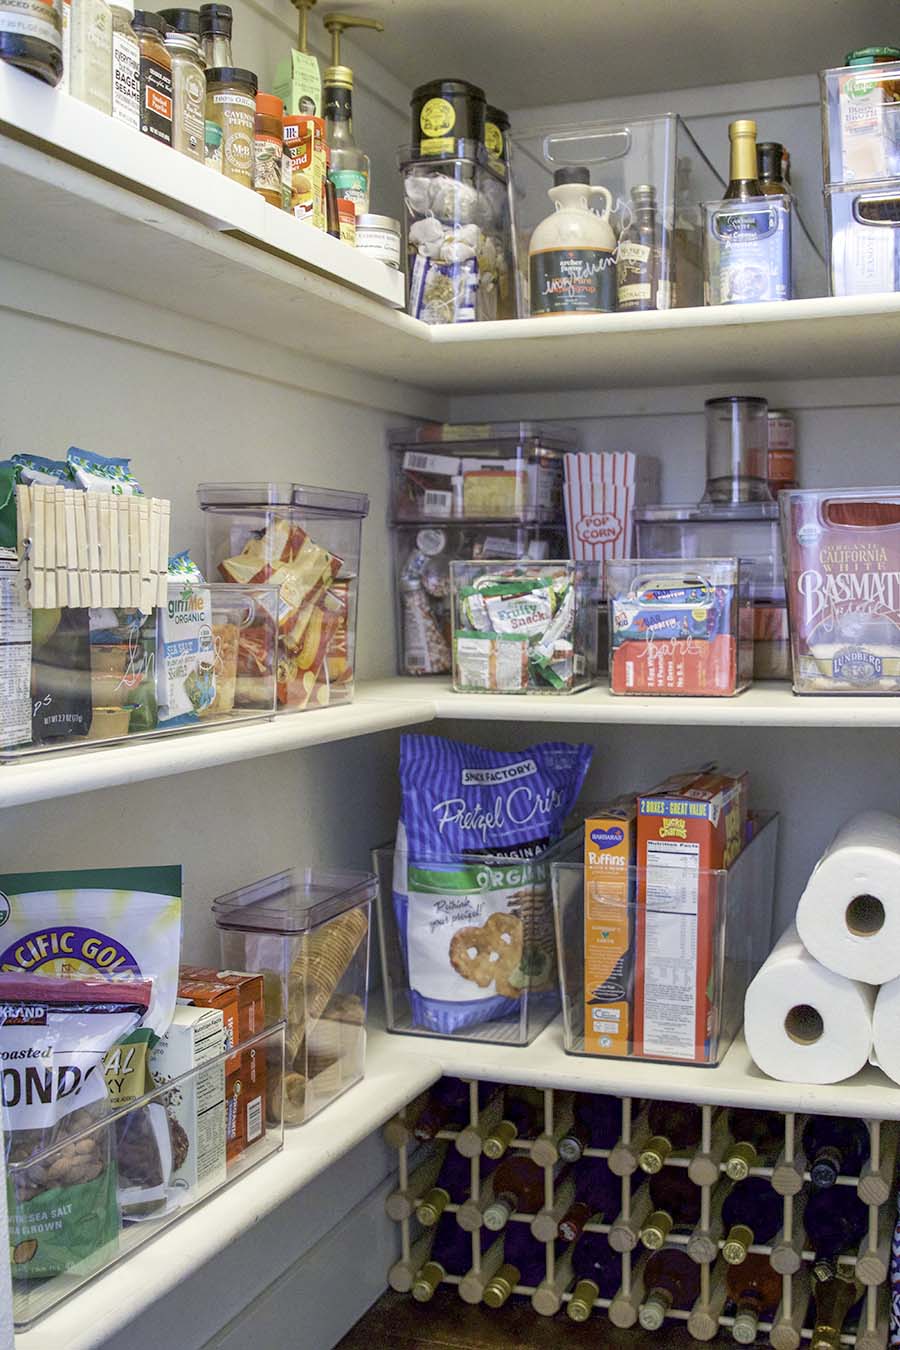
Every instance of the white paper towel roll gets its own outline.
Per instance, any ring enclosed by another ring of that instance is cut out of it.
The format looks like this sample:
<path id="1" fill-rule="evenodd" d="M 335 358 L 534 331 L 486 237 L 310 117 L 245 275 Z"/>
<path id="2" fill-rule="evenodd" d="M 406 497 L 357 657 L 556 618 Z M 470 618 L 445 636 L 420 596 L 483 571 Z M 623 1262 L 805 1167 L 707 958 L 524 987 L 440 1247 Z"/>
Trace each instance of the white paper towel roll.
<path id="1" fill-rule="evenodd" d="M 900 1084 L 900 979 L 895 979 L 883 985 L 877 992 L 873 1021 L 873 1046 L 871 1061 L 876 1064 L 896 1083 Z"/>
<path id="2" fill-rule="evenodd" d="M 795 925 L 789 926 L 749 986 L 745 1000 L 745 1035 L 751 1057 L 762 1071 L 777 1080 L 824 1084 L 838 1082 L 858 1072 L 867 1062 L 872 1046 L 872 1022 L 875 991 L 871 986 L 839 976 L 816 962 L 801 943 Z"/>
<path id="3" fill-rule="evenodd" d="M 900 819 L 883 812 L 868 812 L 858 815 L 841 828 L 815 868 L 798 905 L 796 921 L 800 937 L 811 954 L 830 969 L 849 978 L 879 985 L 900 975 Z"/>

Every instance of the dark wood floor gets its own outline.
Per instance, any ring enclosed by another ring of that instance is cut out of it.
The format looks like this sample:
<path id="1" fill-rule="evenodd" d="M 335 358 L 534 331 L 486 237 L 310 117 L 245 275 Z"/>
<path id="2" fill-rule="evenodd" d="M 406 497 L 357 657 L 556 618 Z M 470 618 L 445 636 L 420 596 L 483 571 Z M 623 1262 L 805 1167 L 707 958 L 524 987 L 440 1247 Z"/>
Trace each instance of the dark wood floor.
<path id="1" fill-rule="evenodd" d="M 429 1305 L 417 1305 L 410 1296 L 387 1292 L 338 1345 L 337 1350 L 516 1350 L 524 1346 L 538 1350 L 694 1350 L 699 1345 L 680 1327 L 665 1327 L 657 1333 L 618 1330 L 600 1315 L 579 1326 L 562 1315 L 550 1319 L 536 1315 L 524 1299 L 496 1312 L 464 1304 L 452 1289 L 439 1289 Z M 704 1343 L 713 1350 L 735 1349 L 731 1338 Z"/>

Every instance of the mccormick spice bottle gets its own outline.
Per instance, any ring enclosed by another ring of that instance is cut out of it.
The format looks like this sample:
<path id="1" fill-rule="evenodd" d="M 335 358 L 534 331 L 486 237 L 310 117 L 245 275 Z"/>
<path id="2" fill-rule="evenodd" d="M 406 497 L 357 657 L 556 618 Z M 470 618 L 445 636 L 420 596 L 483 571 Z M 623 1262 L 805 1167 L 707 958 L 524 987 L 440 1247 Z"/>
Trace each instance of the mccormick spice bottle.
<path id="1" fill-rule="evenodd" d="M 271 205 L 279 209 L 283 208 L 282 179 L 284 105 L 281 99 L 266 93 L 258 93 L 256 99 L 255 129 L 254 184 L 255 192 Z"/>
<path id="2" fill-rule="evenodd" d="M 138 38 L 140 49 L 140 131 L 171 147 L 173 126 L 173 82 L 171 57 L 163 42 L 164 21 L 158 13 L 136 9 L 132 26 Z"/>

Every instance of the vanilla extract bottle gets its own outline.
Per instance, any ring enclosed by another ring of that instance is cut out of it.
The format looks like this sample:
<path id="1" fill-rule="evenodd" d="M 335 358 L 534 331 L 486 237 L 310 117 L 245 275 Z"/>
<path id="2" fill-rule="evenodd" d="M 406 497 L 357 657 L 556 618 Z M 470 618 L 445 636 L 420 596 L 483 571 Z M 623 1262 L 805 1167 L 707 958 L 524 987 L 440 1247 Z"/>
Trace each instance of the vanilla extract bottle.
<path id="1" fill-rule="evenodd" d="M 619 236 L 616 265 L 617 309 L 622 312 L 669 309 L 674 302 L 670 268 L 670 247 L 659 220 L 656 188 L 646 183 L 631 189 L 632 217 Z"/>

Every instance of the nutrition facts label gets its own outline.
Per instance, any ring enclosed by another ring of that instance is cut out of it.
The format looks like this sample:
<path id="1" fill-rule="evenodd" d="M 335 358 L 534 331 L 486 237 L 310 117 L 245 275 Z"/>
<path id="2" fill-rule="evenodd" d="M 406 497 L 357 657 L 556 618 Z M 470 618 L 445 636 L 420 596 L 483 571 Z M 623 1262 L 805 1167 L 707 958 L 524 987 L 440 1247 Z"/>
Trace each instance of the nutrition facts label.
<path id="1" fill-rule="evenodd" d="M 646 884 L 644 1007 L 644 1053 L 693 1059 L 695 1051 L 697 948 L 697 919 L 699 880 L 699 844 L 678 841 L 652 841 L 647 844 Z"/>
<path id="2" fill-rule="evenodd" d="M 31 611 L 27 606 L 16 553 L 12 550 L 0 549 L 0 748 L 31 742 L 31 706 L 30 683 L 31 655 Z"/>

